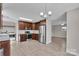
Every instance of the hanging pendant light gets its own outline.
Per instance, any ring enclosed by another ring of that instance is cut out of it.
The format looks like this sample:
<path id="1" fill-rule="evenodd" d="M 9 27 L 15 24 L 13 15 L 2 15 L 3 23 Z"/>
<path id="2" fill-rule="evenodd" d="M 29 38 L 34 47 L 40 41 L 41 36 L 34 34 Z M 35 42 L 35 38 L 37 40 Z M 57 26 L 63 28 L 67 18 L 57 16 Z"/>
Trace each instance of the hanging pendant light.
<path id="1" fill-rule="evenodd" d="M 50 12 L 49 10 L 48 15 L 51 16 L 52 14 L 51 10 Z"/>
<path id="2" fill-rule="evenodd" d="M 52 12 L 50 11 L 47 12 L 47 4 L 45 4 L 45 7 L 43 12 L 40 12 L 40 16 L 44 18 L 46 18 L 52 15 Z"/>
<path id="3" fill-rule="evenodd" d="M 46 15 L 45 13 L 44 18 L 47 18 L 47 14 Z"/>
<path id="4" fill-rule="evenodd" d="M 45 14 L 42 12 L 40 12 L 40 16 L 43 16 Z"/>

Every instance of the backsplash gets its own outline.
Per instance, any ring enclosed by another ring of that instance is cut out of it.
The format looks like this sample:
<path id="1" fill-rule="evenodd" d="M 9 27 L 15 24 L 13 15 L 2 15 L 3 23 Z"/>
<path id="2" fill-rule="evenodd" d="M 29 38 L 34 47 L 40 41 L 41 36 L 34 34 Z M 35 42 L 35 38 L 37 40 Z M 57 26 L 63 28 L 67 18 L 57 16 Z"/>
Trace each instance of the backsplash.
<path id="1" fill-rule="evenodd" d="M 19 30 L 19 34 L 25 34 L 27 32 L 25 31 L 29 31 L 31 33 L 39 34 L 39 30 L 23 30 Z"/>

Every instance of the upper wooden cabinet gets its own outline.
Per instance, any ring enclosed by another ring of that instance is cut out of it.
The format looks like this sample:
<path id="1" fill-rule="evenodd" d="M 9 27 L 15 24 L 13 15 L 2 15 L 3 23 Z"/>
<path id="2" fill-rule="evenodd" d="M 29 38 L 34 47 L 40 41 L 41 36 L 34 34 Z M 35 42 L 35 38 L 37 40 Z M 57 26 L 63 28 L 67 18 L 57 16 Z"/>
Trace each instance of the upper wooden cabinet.
<path id="1" fill-rule="evenodd" d="M 36 22 L 38 23 L 35 23 L 35 30 L 39 30 L 40 22 Z"/>
<path id="2" fill-rule="evenodd" d="M 25 29 L 30 30 L 32 30 L 32 23 L 30 22 L 25 22 Z"/>
<path id="3" fill-rule="evenodd" d="M 27 29 L 28 30 L 39 30 L 39 26 L 42 25 L 46 25 L 46 20 L 42 20 L 40 21 L 35 23 L 22 21 L 19 21 L 19 30 L 23 30 Z"/>
<path id="4" fill-rule="evenodd" d="M 46 25 L 46 18 L 45 20 L 41 20 L 40 23 L 40 25 Z"/>
<path id="5" fill-rule="evenodd" d="M 27 23 L 27 29 L 32 30 L 32 23 Z"/>
<path id="6" fill-rule="evenodd" d="M 36 22 L 35 25 L 35 30 L 39 30 L 40 25 L 46 25 L 46 19 L 44 20 L 39 21 L 41 22 Z"/>
<path id="7" fill-rule="evenodd" d="M 35 23 L 32 23 L 32 30 L 35 30 Z"/>
<path id="8" fill-rule="evenodd" d="M 0 29 L 2 25 L 1 14 L 2 4 L 0 2 Z"/>
<path id="9" fill-rule="evenodd" d="M 19 30 L 24 30 L 25 29 L 25 25 L 24 22 L 20 21 L 19 22 Z"/>
<path id="10" fill-rule="evenodd" d="M 32 23 L 30 22 L 19 21 L 19 30 L 23 30 L 27 29 L 28 30 L 32 30 Z"/>

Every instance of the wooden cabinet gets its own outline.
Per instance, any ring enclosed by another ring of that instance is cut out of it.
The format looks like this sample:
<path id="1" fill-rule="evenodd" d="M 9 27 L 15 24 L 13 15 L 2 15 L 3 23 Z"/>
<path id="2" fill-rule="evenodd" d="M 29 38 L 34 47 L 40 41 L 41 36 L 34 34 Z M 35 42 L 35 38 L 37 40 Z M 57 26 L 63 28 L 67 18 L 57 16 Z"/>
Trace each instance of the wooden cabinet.
<path id="1" fill-rule="evenodd" d="M 36 22 L 38 23 L 35 23 L 35 30 L 39 30 L 40 22 Z"/>
<path id="2" fill-rule="evenodd" d="M 19 21 L 19 30 L 26 30 L 24 29 L 32 30 L 32 23 L 30 22 Z"/>
<path id="3" fill-rule="evenodd" d="M 8 40 L 6 41 L 0 41 L 0 48 L 3 48 L 3 52 L 4 56 L 10 56 L 10 41 Z"/>
<path id="4" fill-rule="evenodd" d="M 32 23 L 29 23 L 28 21 L 27 25 L 27 29 L 32 30 Z"/>
<path id="5" fill-rule="evenodd" d="M 19 22 L 19 30 L 24 30 L 25 29 L 25 25 L 24 22 L 20 21 Z"/>
<path id="6" fill-rule="evenodd" d="M 46 25 L 47 20 L 45 19 L 46 20 L 41 20 L 40 23 L 40 25 Z"/>
<path id="7" fill-rule="evenodd" d="M 32 26 L 32 30 L 35 30 L 35 23 L 33 23 Z"/>
<path id="8" fill-rule="evenodd" d="M 20 34 L 20 42 L 26 41 L 27 39 L 27 35 L 25 34 Z"/>
<path id="9" fill-rule="evenodd" d="M 39 40 L 39 34 L 32 34 L 32 39 L 35 40 Z"/>
<path id="10" fill-rule="evenodd" d="M 41 20 L 40 22 L 36 22 L 35 25 L 35 30 L 39 30 L 39 27 L 42 25 L 46 25 L 46 20 Z"/>

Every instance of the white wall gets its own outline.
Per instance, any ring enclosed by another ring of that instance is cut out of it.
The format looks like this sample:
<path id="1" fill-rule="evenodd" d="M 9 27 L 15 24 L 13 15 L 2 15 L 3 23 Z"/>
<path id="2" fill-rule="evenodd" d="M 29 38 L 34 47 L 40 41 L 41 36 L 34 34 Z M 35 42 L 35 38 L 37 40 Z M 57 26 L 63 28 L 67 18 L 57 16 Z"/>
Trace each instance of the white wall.
<path id="1" fill-rule="evenodd" d="M 0 29 L 1 32 L 7 32 L 5 31 L 11 32 L 15 32 L 15 22 L 11 21 L 13 20 L 8 18 L 9 17 L 4 17 L 4 15 L 2 19 L 3 19 L 2 23 L 3 21 L 2 25 L 4 26 Z"/>
<path id="2" fill-rule="evenodd" d="M 63 31 L 61 27 L 63 27 L 61 25 L 62 23 L 67 24 L 66 13 L 65 13 L 57 19 L 56 20 L 52 20 L 52 37 L 60 37 L 65 38 L 66 36 L 66 31 Z"/>
<path id="3" fill-rule="evenodd" d="M 52 37 L 57 37 L 66 38 L 66 31 L 64 31 L 62 30 L 62 26 L 60 25 L 53 25 L 52 28 Z"/>
<path id="4" fill-rule="evenodd" d="M 52 25 L 52 37 L 55 37 L 55 25 Z"/>
<path id="5" fill-rule="evenodd" d="M 6 32 L 6 31 L 10 32 L 14 32 L 15 34 L 15 27 L 2 27 L 2 29 L 0 31 L 2 32 Z"/>
<path id="6" fill-rule="evenodd" d="M 67 47 L 66 51 L 76 55 L 79 55 L 79 8 L 68 12 L 67 13 Z"/>
<path id="7" fill-rule="evenodd" d="M 52 30 L 51 32 L 52 28 L 52 26 L 51 21 L 52 20 L 48 19 L 47 20 L 46 26 L 47 24 L 46 29 L 46 44 L 51 43 L 52 33 L 51 35 Z"/>
<path id="8" fill-rule="evenodd" d="M 62 15 L 58 18 L 54 20 L 52 20 L 52 25 L 60 25 L 62 23 L 66 24 L 67 23 L 66 14 L 65 12 L 63 15 Z"/>
<path id="9" fill-rule="evenodd" d="M 16 23 L 16 31 L 15 29 L 16 33 L 16 40 L 17 42 L 20 41 L 19 38 L 19 33 L 18 35 L 19 31 L 19 26 L 18 28 L 19 24 L 18 26 L 18 20 Z"/>

